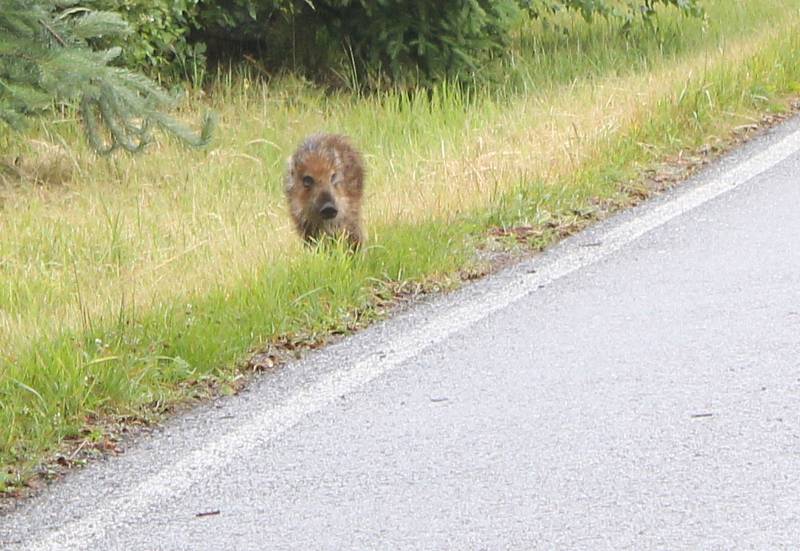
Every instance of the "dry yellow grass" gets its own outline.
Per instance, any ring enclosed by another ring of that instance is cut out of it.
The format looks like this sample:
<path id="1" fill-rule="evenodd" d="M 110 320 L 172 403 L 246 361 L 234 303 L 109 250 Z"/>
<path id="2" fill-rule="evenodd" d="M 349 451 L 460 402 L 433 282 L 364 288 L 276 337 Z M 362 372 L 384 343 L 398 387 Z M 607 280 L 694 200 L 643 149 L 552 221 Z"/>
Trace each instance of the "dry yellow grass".
<path id="1" fill-rule="evenodd" d="M 123 309 L 146 310 L 159 302 L 185 299 L 256 276 L 261 266 L 283 262 L 300 249 L 286 217 L 281 191 L 284 160 L 303 136 L 324 128 L 351 133 L 362 147 L 369 165 L 366 225 L 379 231 L 396 221 L 447 220 L 455 214 L 478 207 L 524 180 L 554 180 L 574 170 L 595 153 L 598 144 L 644 120 L 660 100 L 678 94 L 686 81 L 701 79 L 706 71 L 741 64 L 776 36 L 797 32 L 800 13 L 794 11 L 772 26 L 711 43 L 690 55 L 660 62 L 653 70 L 590 79 L 496 101 L 484 98 L 470 105 L 444 91 L 432 105 L 423 99 L 327 97 L 295 81 L 267 84 L 240 79 L 209 101 L 222 115 L 216 146 L 208 152 L 188 151 L 172 143 L 162 143 L 143 156 L 96 159 L 77 139 L 64 142 L 75 169 L 64 185 L 24 186 L 5 191 L 0 227 L 3 288 L 0 304 L 0 350 L 17 350 L 58 331 L 112 319 Z M 50 125 L 52 142 L 58 129 L 72 124 Z M 209 102 L 195 100 L 199 110 Z"/>

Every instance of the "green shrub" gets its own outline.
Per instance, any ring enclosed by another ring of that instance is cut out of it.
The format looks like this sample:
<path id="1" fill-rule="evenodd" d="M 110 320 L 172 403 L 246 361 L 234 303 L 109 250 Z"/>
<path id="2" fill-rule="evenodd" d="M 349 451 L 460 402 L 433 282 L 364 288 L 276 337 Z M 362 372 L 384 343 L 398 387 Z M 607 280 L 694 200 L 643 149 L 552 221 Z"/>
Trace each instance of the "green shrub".
<path id="1" fill-rule="evenodd" d="M 131 27 L 132 32 L 123 39 L 109 41 L 108 45 L 121 46 L 123 50 L 122 62 L 130 68 L 144 71 L 151 75 L 169 81 L 180 79 L 197 80 L 205 66 L 205 45 L 202 40 L 190 40 L 190 34 L 195 26 L 199 0 L 89 0 L 86 4 L 95 8 L 119 13 Z"/>
<path id="2" fill-rule="evenodd" d="M 658 5 L 676 7 L 686 15 L 698 17 L 703 16 L 703 11 L 697 0 L 520 0 L 534 17 L 541 18 L 566 10 L 573 10 L 579 12 L 587 21 L 591 21 L 593 17 L 599 16 L 621 20 L 624 27 L 629 27 L 635 19 L 640 18 L 649 23 L 656 14 Z"/>
<path id="3" fill-rule="evenodd" d="M 323 79 L 339 73 L 337 78 L 362 79 L 367 75 L 389 77 L 393 82 L 413 81 L 432 81 L 442 77 L 465 77 L 475 70 L 480 61 L 498 51 L 505 45 L 514 26 L 524 12 L 518 0 L 448 0 L 433 2 L 426 0 L 275 0 L 264 2 L 235 0 L 231 2 L 203 2 L 198 13 L 200 34 L 212 41 L 212 50 L 218 54 L 226 49 L 236 52 L 240 45 L 258 52 L 260 58 L 270 67 L 287 67 Z"/>
<path id="4" fill-rule="evenodd" d="M 434 2 L 427 0 L 270 0 L 262 2 L 252 0 L 210 1 L 199 4 L 198 19 L 202 36 L 224 39 L 214 45 L 216 53 L 235 43 L 255 51 L 268 67 L 288 66 L 295 70 L 301 70 L 315 78 L 324 78 L 334 73 L 352 84 L 374 86 L 377 79 L 387 78 L 394 83 L 427 83 L 444 77 L 471 80 L 484 61 L 503 51 L 514 30 L 526 14 L 538 18 L 547 18 L 563 10 L 578 11 L 589 21 L 596 16 L 619 20 L 625 28 L 638 18 L 651 21 L 658 5 L 677 7 L 688 15 L 701 15 L 697 0 L 441 0 Z"/>
<path id="5" fill-rule="evenodd" d="M 215 57 L 226 56 L 238 61 L 243 53 L 254 54 L 268 70 L 286 68 L 304 73 L 313 79 L 343 81 L 355 87 L 376 87 L 388 80 L 394 84 L 423 84 L 446 78 L 471 81 L 485 61 L 502 52 L 516 28 L 529 16 L 546 19 L 564 10 L 576 11 L 588 20 L 598 16 L 620 21 L 623 29 L 639 18 L 652 22 L 658 5 L 676 7 L 688 15 L 701 15 L 697 0 L 437 0 L 263 0 L 89 0 L 99 7 L 121 12 L 135 31 L 122 44 L 127 65 L 152 71 L 168 79 L 178 77 L 195 79 L 204 66 L 205 43 Z"/>
<path id="6" fill-rule="evenodd" d="M 320 6 L 316 11 L 320 20 L 329 21 L 330 38 L 344 42 L 347 52 L 352 55 L 351 60 L 366 69 L 384 73 L 396 81 L 413 80 L 433 81 L 444 78 L 470 79 L 483 60 L 501 51 L 507 44 L 512 31 L 521 20 L 522 11 L 517 0 L 453 0 L 434 2 L 423 0 L 400 0 L 368 1 L 330 0 L 325 7 Z"/>

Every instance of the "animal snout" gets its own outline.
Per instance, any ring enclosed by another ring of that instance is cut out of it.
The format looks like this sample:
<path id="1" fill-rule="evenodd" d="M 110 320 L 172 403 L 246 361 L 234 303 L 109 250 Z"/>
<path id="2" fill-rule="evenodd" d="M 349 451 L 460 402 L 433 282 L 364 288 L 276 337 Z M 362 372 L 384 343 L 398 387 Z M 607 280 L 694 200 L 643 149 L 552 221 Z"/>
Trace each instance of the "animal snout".
<path id="1" fill-rule="evenodd" d="M 338 210 L 333 202 L 327 202 L 322 205 L 319 211 L 320 215 L 325 219 L 330 219 L 334 218 L 338 214 Z"/>

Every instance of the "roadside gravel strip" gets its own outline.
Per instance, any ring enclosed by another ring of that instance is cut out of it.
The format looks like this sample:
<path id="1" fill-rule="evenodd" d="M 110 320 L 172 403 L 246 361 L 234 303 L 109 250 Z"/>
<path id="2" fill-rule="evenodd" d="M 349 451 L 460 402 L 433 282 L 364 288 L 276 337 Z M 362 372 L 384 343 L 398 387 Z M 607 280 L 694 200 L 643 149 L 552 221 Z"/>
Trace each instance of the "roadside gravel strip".
<path id="1" fill-rule="evenodd" d="M 0 519 L 0 548 L 18 550 L 119 549 L 118 532 L 136 526 L 147 532 L 149 517 L 166 502 L 180 504 L 181 496 L 204 485 L 234 465 L 256 460 L 256 451 L 297 425 L 300 421 L 398 367 L 445 340 L 564 277 L 609 257 L 649 232 L 738 187 L 800 151 L 800 120 L 793 119 L 720 162 L 681 188 L 605 222 L 558 245 L 537 259 L 528 261 L 450 295 L 433 299 L 406 313 L 378 325 L 262 379 L 241 395 L 205 406 L 169 423 L 159 434 L 138 443 L 127 455 L 93 465 L 49 489 L 44 495 L 23 505 L 19 510 Z M 183 511 L 188 517 L 208 511 Z"/>

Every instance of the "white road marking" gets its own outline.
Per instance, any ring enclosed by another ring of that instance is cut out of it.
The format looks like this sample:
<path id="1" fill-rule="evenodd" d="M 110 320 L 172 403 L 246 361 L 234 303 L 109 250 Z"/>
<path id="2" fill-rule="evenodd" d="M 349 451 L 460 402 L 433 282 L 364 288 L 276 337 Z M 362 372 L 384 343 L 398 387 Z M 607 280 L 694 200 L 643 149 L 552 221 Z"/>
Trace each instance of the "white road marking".
<path id="1" fill-rule="evenodd" d="M 502 288 L 485 294 L 468 303 L 458 305 L 383 345 L 384 351 L 368 354 L 355 364 L 329 374 L 292 395 L 282 403 L 269 407 L 238 426 L 236 430 L 208 443 L 133 487 L 116 494 L 102 507 L 88 516 L 64 524 L 37 541 L 24 547 L 31 550 L 96 549 L 95 543 L 101 541 L 121 526 L 134 524 L 158 503 L 176 498 L 205 479 L 212 478 L 227 465 L 251 457 L 254 449 L 291 428 L 306 416 L 324 408 L 338 397 L 349 393 L 399 366 L 422 351 L 498 311 L 511 305 L 537 289 L 605 258 L 650 231 L 743 184 L 800 151 L 800 131 L 796 131 L 771 147 L 732 168 L 714 180 L 694 188 L 632 219 L 616 225 L 597 237 L 599 245 L 591 247 L 574 247 L 566 254 L 544 265 L 535 274 L 522 274 Z"/>

